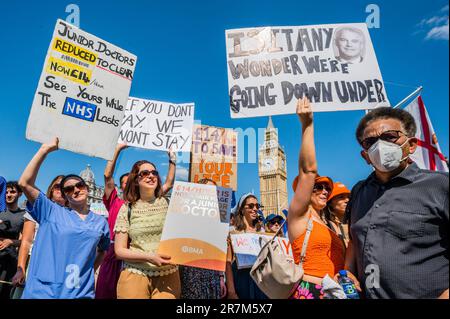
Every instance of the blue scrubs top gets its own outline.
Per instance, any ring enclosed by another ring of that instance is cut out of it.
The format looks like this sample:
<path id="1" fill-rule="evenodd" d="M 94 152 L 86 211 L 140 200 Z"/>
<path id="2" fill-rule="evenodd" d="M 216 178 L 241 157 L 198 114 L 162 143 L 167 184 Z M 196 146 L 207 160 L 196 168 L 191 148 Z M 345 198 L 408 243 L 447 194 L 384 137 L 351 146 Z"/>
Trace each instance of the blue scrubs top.
<path id="1" fill-rule="evenodd" d="M 57 299 L 94 298 L 94 265 L 97 247 L 102 251 L 106 251 L 110 245 L 109 229 L 106 219 L 90 211 L 84 221 L 75 211 L 57 204 L 49 199 L 41 192 L 33 207 L 28 207 L 31 215 L 40 226 L 34 242 L 24 291 L 22 297 L 24 299 Z"/>
<path id="2" fill-rule="evenodd" d="M 2 212 L 6 211 L 6 181 L 1 175 L 0 177 L 0 212 Z"/>

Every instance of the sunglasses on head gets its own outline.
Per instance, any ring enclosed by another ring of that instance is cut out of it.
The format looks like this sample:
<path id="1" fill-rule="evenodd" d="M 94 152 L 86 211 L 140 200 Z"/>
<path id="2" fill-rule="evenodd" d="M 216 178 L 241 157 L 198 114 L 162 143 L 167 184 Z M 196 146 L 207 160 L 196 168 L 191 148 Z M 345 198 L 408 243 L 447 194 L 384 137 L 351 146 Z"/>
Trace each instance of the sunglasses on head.
<path id="1" fill-rule="evenodd" d="M 405 133 L 399 130 L 389 130 L 382 133 L 378 136 L 365 138 L 366 139 L 362 140 L 361 145 L 366 151 L 380 139 L 388 142 L 395 143 L 401 136 L 402 135 L 407 135 Z"/>
<path id="2" fill-rule="evenodd" d="M 256 207 L 258 209 L 265 207 L 261 205 L 257 203 L 258 204 L 251 203 L 249 204 L 247 204 L 246 207 L 250 209 L 254 209 Z"/>
<path id="3" fill-rule="evenodd" d="M 158 171 L 156 170 L 143 170 L 138 173 L 139 178 L 144 178 L 149 176 L 150 174 L 156 177 L 160 176 L 159 175 Z"/>
<path id="4" fill-rule="evenodd" d="M 328 185 L 324 184 L 318 184 L 314 185 L 313 191 L 321 191 L 325 190 L 329 193 L 331 192 L 331 188 Z"/>
<path id="5" fill-rule="evenodd" d="M 80 190 L 85 189 L 86 189 L 87 186 L 85 182 L 81 181 L 79 181 L 79 182 L 73 185 L 67 186 L 62 188 L 63 193 L 66 195 L 72 195 L 75 189 L 75 187 Z"/>

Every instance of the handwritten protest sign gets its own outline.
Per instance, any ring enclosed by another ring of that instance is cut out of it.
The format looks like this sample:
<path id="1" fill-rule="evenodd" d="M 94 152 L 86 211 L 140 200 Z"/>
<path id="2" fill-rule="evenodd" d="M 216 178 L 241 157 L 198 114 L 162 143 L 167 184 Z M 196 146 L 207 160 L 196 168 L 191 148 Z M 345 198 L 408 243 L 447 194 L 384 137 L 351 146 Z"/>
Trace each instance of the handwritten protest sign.
<path id="1" fill-rule="evenodd" d="M 273 235 L 267 234 L 245 233 L 238 234 L 232 234 L 230 235 L 234 254 L 235 252 L 238 269 L 251 268 L 256 261 L 258 255 L 261 249 L 260 240 L 261 236 L 264 240 L 262 245 L 273 237 Z M 280 237 L 275 238 L 282 249 L 283 256 L 284 254 L 288 260 L 293 260 L 293 254 L 292 247 L 290 243 L 288 238 Z"/>
<path id="2" fill-rule="evenodd" d="M 219 205 L 220 217 L 221 222 L 228 224 L 229 224 L 230 220 L 231 209 L 232 193 L 232 189 L 230 188 L 225 188 L 217 186 L 218 204 Z"/>
<path id="3" fill-rule="evenodd" d="M 43 143 L 49 142 L 53 137 L 59 137 L 59 147 L 70 151 L 108 159 L 112 158 L 119 134 L 125 107 L 128 98 L 137 58 L 132 54 L 99 38 L 73 26 L 62 20 L 58 19 L 47 54 L 29 117 L 26 134 L 27 139 Z"/>
<path id="4" fill-rule="evenodd" d="M 325 111 L 370 109 L 383 105 L 389 105 L 379 67 L 366 24 L 358 23 L 356 24 L 336 24 L 288 27 L 268 27 L 226 30 L 226 39 L 229 91 L 231 118 L 238 118 L 295 113 L 297 100 L 307 95 L 312 103 L 314 111 Z"/>
<path id="5" fill-rule="evenodd" d="M 148 100 L 130 97 L 127 104 L 121 130 L 119 137 L 119 143 L 124 143 L 128 145 L 146 149 L 173 151 L 190 151 L 190 146 L 192 142 L 192 130 L 194 118 L 194 104 L 176 104 L 164 102 Z"/>
<path id="6" fill-rule="evenodd" d="M 220 186 L 237 190 L 237 133 L 230 129 L 221 128 L 203 125 L 194 125 L 192 143 L 190 173 L 190 181 L 195 183 L 204 178 L 210 179 L 214 181 Z"/>
<path id="7" fill-rule="evenodd" d="M 227 244 L 226 240 L 229 229 L 229 224 L 220 222 L 220 215 L 217 197 L 217 191 L 215 186 L 182 182 L 175 182 L 167 215 L 163 230 L 158 252 L 162 254 L 170 255 L 172 262 L 181 265 L 196 267 L 220 271 L 224 271 L 226 262 Z"/>

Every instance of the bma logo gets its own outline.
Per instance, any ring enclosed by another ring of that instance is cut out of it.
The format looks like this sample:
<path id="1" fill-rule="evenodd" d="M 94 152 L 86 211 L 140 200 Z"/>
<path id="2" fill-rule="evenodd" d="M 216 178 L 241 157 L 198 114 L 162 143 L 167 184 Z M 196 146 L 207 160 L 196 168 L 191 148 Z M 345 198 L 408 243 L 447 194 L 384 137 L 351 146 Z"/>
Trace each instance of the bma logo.
<path id="1" fill-rule="evenodd" d="M 182 246 L 181 250 L 182 250 L 183 253 L 192 253 L 200 255 L 202 255 L 204 254 L 203 249 L 199 248 L 186 246 Z"/>
<path id="2" fill-rule="evenodd" d="M 96 105 L 81 101 L 71 98 L 67 97 L 65 101 L 63 110 L 62 114 L 88 121 L 93 122 L 96 114 L 97 107 Z"/>

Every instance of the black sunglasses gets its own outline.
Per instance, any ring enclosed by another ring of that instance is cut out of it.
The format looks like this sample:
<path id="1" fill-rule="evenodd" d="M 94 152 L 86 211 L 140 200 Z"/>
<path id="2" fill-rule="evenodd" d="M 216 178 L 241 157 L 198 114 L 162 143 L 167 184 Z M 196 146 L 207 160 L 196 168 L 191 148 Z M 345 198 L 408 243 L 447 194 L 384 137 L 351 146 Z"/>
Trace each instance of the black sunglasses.
<path id="1" fill-rule="evenodd" d="M 369 137 L 361 141 L 361 145 L 366 151 L 380 139 L 388 142 L 395 143 L 401 136 L 402 135 L 407 135 L 405 133 L 399 130 L 389 130 L 382 133 L 378 136 L 373 137 Z"/>
<path id="2" fill-rule="evenodd" d="M 324 184 L 315 184 L 313 190 L 316 191 L 323 191 L 324 189 L 329 193 L 331 192 L 331 188 L 328 185 Z"/>
<path id="3" fill-rule="evenodd" d="M 151 174 L 156 177 L 160 176 L 159 175 L 159 174 L 157 170 L 143 170 L 138 173 L 139 178 L 143 178 L 147 177 Z"/>
<path id="4" fill-rule="evenodd" d="M 75 189 L 75 187 L 80 190 L 85 189 L 86 189 L 87 186 L 85 182 L 81 181 L 79 181 L 79 182 L 73 185 L 67 186 L 62 188 L 62 190 L 64 194 L 69 196 L 72 195 Z"/>
<path id="5" fill-rule="evenodd" d="M 247 204 L 246 207 L 250 209 L 254 209 L 256 207 L 258 209 L 265 207 L 261 205 L 257 203 L 258 204 L 251 203 L 249 204 Z"/>
<path id="6" fill-rule="evenodd" d="M 57 183 L 58 184 L 54 184 L 52 188 L 52 190 L 61 190 L 61 184 Z"/>

